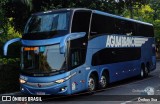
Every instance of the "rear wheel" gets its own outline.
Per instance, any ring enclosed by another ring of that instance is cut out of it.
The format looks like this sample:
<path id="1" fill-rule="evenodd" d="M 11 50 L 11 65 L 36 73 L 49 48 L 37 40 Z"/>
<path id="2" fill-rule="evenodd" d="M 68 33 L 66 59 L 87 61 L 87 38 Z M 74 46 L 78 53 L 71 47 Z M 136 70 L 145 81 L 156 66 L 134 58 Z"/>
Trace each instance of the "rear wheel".
<path id="1" fill-rule="evenodd" d="M 141 70 L 140 77 L 143 78 L 147 77 L 149 72 L 147 68 L 145 67 L 141 67 Z"/>
<path id="2" fill-rule="evenodd" d="M 149 72 L 147 67 L 145 67 L 144 70 L 144 77 L 147 77 Z"/>
<path id="3" fill-rule="evenodd" d="M 107 87 L 108 83 L 108 77 L 106 73 L 104 71 L 103 73 L 100 80 L 100 84 L 102 89 Z"/>
<path id="4" fill-rule="evenodd" d="M 142 78 L 144 78 L 144 68 L 141 67 L 141 71 L 140 76 Z"/>

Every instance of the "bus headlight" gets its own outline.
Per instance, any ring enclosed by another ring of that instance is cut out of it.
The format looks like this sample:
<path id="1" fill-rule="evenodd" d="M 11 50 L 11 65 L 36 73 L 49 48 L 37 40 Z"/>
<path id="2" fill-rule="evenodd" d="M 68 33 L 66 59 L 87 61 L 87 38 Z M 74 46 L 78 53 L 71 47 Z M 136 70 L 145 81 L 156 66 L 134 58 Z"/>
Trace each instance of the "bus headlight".
<path id="1" fill-rule="evenodd" d="M 62 83 L 66 80 L 64 79 L 60 79 L 55 81 L 57 83 Z"/>
<path id="2" fill-rule="evenodd" d="M 22 79 L 19 79 L 19 82 L 22 84 L 26 83 L 26 81 Z"/>
<path id="3" fill-rule="evenodd" d="M 62 79 L 56 80 L 55 82 L 59 84 L 64 82 L 69 79 L 76 74 L 76 72 L 72 74 L 67 77 L 66 77 Z"/>

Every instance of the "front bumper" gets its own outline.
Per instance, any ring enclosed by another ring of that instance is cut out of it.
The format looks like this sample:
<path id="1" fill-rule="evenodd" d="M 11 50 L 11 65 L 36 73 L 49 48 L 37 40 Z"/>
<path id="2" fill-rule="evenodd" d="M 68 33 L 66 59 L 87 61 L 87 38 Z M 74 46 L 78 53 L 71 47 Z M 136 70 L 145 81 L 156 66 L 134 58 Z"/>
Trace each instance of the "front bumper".
<path id="1" fill-rule="evenodd" d="M 20 87 L 21 92 L 23 93 L 35 95 L 66 95 L 71 94 L 71 91 L 69 85 L 69 81 L 67 81 L 60 84 L 57 84 L 50 86 L 45 87 L 41 86 L 40 87 L 41 83 L 40 82 L 38 86 L 38 83 L 37 86 L 31 86 L 27 84 L 21 84 Z"/>
<path id="2" fill-rule="evenodd" d="M 71 91 L 69 85 L 69 83 L 70 85 L 69 80 L 66 81 L 62 83 L 48 82 L 50 83 L 45 82 L 47 83 L 43 83 L 27 82 L 25 83 L 20 85 L 20 89 L 22 93 L 24 93 L 34 95 L 66 95 L 71 94 Z"/>

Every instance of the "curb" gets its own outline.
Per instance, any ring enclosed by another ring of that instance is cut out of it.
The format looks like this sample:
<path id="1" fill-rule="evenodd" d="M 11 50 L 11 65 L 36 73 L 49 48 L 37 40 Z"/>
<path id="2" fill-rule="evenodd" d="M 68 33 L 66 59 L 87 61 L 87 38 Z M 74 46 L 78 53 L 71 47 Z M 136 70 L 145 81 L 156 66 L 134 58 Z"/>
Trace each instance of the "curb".
<path id="1" fill-rule="evenodd" d="M 21 94 L 21 92 L 15 92 L 11 93 L 8 93 L 0 94 L 0 96 L 8 95 L 12 95 Z"/>

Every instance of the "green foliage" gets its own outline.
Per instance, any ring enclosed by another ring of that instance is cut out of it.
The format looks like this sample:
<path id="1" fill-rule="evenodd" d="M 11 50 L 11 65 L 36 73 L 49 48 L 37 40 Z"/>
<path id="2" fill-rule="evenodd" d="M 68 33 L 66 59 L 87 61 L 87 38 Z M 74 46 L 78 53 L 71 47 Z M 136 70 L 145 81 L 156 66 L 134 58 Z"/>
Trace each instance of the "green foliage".
<path id="1" fill-rule="evenodd" d="M 153 10 L 149 5 L 145 5 L 143 6 L 139 9 L 137 9 L 134 15 L 134 19 L 136 19 L 146 22 L 153 23 Z"/>
<path id="2" fill-rule="evenodd" d="M 160 20 L 155 20 L 154 23 L 154 28 L 155 32 L 154 30 L 156 39 L 156 47 L 157 45 L 156 49 L 157 47 L 157 52 L 160 53 Z"/>
<path id="3" fill-rule="evenodd" d="M 160 43 L 160 20 L 156 20 L 153 22 L 155 31 L 155 36 Z"/>
<path id="4" fill-rule="evenodd" d="M 160 12 L 160 0 L 148 0 L 151 2 L 149 4 L 154 11 L 153 12 L 153 18 L 154 20 L 159 19 L 160 19 L 160 14 L 159 16 Z"/>
<path id="5" fill-rule="evenodd" d="M 13 21 L 12 26 L 14 26 L 15 30 L 21 32 L 23 32 L 24 28 L 25 25 L 27 21 L 29 16 L 31 15 L 30 12 L 32 8 L 33 7 L 29 4 L 32 4 L 32 0 L 9 0 L 2 5 L 2 6 L 4 13 L 4 17 L 8 19 L 9 18 L 13 18 Z M 5 20 L 4 22 L 6 22 Z"/>
<path id="6" fill-rule="evenodd" d="M 18 58 L 0 58 L 0 65 L 4 65 L 11 64 L 9 65 L 13 64 L 16 64 L 21 60 Z"/>
<path id="7" fill-rule="evenodd" d="M 14 38 L 21 37 L 21 34 L 17 31 L 15 29 L 13 25 L 12 26 L 13 18 L 9 18 L 7 22 L 4 27 L 5 28 L 4 32 L 5 31 L 4 33 L 0 35 L 0 43 L 2 43 L 2 44 L 9 40 Z"/>
<path id="8" fill-rule="evenodd" d="M 125 7 L 130 8 L 131 5 L 138 5 L 140 8 L 140 6 L 145 4 L 146 3 L 145 0 L 3 0 L 6 1 L 2 6 L 3 9 L 5 13 L 4 13 L 7 18 L 13 17 L 13 25 L 15 28 L 17 30 L 21 32 L 22 32 L 26 23 L 26 22 L 31 14 L 35 12 L 46 11 L 46 10 L 64 8 L 84 8 L 95 9 L 107 12 L 114 14 L 119 14 L 119 15 L 124 11 Z"/>

